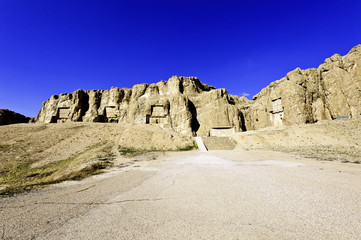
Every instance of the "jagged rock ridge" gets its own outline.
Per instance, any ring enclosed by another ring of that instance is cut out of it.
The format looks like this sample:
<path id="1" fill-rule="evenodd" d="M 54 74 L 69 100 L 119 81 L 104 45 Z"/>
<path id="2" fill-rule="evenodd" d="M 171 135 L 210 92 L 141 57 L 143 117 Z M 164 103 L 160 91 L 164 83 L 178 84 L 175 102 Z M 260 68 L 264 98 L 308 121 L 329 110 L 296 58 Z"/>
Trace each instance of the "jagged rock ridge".
<path id="1" fill-rule="evenodd" d="M 78 90 L 72 93 L 68 93 L 59 95 L 53 95 L 48 101 L 44 102 L 37 118 L 38 121 L 48 123 L 70 121 L 103 122 L 112 122 L 142 124 L 157 124 L 163 127 L 169 128 L 186 135 L 207 134 L 211 127 L 230 126 L 235 127 L 237 131 L 242 128 L 242 115 L 238 108 L 238 104 L 249 102 L 245 97 L 230 96 L 225 89 L 216 89 L 200 82 L 198 78 L 192 77 L 180 77 L 174 76 L 167 81 L 162 81 L 152 84 L 140 84 L 134 85 L 131 89 L 113 87 L 109 90 L 92 90 L 88 91 Z"/>
<path id="2" fill-rule="evenodd" d="M 329 58 L 317 68 L 302 70 L 298 68 L 290 72 L 283 78 L 272 83 L 255 96 L 252 101 L 242 97 L 231 95 L 224 89 L 218 89 L 200 82 L 198 78 L 192 77 L 180 77 L 174 76 L 167 81 L 162 81 L 152 84 L 136 84 L 131 89 L 113 87 L 109 90 L 78 90 L 74 92 L 53 96 L 44 103 L 37 117 L 37 121 L 48 123 L 70 121 L 103 122 L 111 122 L 141 124 L 155 124 L 165 128 L 169 128 L 186 135 L 197 135 L 202 136 L 208 134 L 212 129 L 221 133 L 228 129 L 236 131 L 257 129 L 270 126 L 300 124 L 332 119 L 340 117 L 355 118 L 361 118 L 361 44 L 351 50 L 347 55 L 343 56 L 336 54 Z"/>
<path id="3" fill-rule="evenodd" d="M 246 125 L 247 129 L 257 129 L 270 126 L 279 125 L 289 125 L 314 122 L 339 118 L 361 118 L 361 45 L 356 45 L 347 55 L 343 56 L 336 54 L 329 58 L 317 68 L 312 68 L 304 70 L 298 68 L 290 72 L 283 78 L 277 81 L 273 82 L 254 97 L 254 102 L 250 104 L 246 114 Z"/>

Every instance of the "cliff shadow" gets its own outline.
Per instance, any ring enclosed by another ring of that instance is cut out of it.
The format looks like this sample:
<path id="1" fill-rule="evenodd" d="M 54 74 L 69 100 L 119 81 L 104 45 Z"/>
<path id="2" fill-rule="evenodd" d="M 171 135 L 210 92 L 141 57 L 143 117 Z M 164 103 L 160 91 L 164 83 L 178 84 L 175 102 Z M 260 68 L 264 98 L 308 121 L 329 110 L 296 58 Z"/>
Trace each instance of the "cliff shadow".
<path id="1" fill-rule="evenodd" d="M 244 116 L 242 112 L 239 112 L 239 117 L 241 125 L 240 127 L 242 131 L 247 131 L 246 127 L 245 120 Z"/>
<path id="2" fill-rule="evenodd" d="M 197 110 L 194 104 L 189 100 L 188 99 L 188 104 L 189 110 L 192 116 L 191 123 L 191 127 L 193 136 L 197 136 L 197 132 L 200 127 L 200 125 L 197 119 Z"/>
<path id="3" fill-rule="evenodd" d="M 81 113 L 79 118 L 78 121 L 83 121 L 83 118 L 88 110 L 89 110 L 89 95 L 85 93 L 84 92 L 81 96 L 81 107 L 80 105 Z"/>

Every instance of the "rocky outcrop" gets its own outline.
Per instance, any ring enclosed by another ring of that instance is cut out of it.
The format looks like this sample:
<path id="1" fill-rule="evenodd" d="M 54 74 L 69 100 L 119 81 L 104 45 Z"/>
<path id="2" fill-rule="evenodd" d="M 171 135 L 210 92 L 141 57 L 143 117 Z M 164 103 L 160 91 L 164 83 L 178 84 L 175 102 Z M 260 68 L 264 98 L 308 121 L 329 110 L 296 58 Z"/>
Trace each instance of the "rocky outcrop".
<path id="1" fill-rule="evenodd" d="M 242 101 L 247 102 L 247 99 L 229 95 L 225 89 L 215 89 L 214 87 L 201 83 L 198 78 L 192 77 L 179 77 L 175 76 L 166 81 L 162 81 L 152 84 L 137 84 L 130 89 L 113 87 L 109 90 L 92 90 L 88 91 L 78 90 L 74 92 L 53 96 L 43 104 L 42 108 L 38 114 L 37 121 L 48 123 L 73 121 L 96 122 L 111 122 L 141 124 L 155 124 L 166 128 L 170 128 L 180 133 L 187 135 L 206 135 L 212 127 L 223 126 L 227 126 L 234 127 L 238 130 L 243 128 L 240 111 L 237 104 Z"/>
<path id="2" fill-rule="evenodd" d="M 78 90 L 74 92 L 53 96 L 44 103 L 37 117 L 37 121 L 48 123 L 73 121 L 96 122 L 112 122 L 136 124 L 152 124 L 172 129 L 185 135 L 196 135 L 201 136 L 208 135 L 212 128 L 221 129 L 234 128 L 235 131 L 241 131 L 257 129 L 272 126 L 308 123 L 339 118 L 361 118 L 361 44 L 351 50 L 347 55 L 343 56 L 336 54 L 329 58 L 317 68 L 302 70 L 298 68 L 290 72 L 283 78 L 270 84 L 254 97 L 252 102 L 244 97 L 229 95 L 225 89 L 218 89 L 200 82 L 198 78 L 192 77 L 180 77 L 174 76 L 167 81 L 162 81 L 152 84 L 136 84 L 131 89 L 113 87 L 109 90 Z"/>
<path id="3" fill-rule="evenodd" d="M 0 109 L 0 125 L 4 125 L 18 123 L 28 123 L 30 120 L 30 118 L 22 115 L 18 113 L 11 111 L 7 109 Z"/>
<path id="4" fill-rule="evenodd" d="M 347 55 L 343 56 L 336 54 L 329 58 L 315 70 L 314 68 L 303 70 L 298 68 L 290 72 L 283 78 L 270 84 L 253 98 L 254 102 L 243 112 L 246 116 L 246 129 L 257 129 L 270 126 L 299 124 L 304 123 L 311 123 L 323 120 L 327 120 L 339 118 L 361 118 L 361 44 L 352 49 Z"/>

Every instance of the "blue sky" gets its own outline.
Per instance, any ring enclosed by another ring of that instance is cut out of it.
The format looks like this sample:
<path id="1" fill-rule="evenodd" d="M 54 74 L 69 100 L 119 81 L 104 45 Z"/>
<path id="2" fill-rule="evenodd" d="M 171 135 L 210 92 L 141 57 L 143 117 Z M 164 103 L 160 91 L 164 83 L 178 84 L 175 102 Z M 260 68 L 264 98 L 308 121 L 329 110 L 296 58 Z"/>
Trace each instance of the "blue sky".
<path id="1" fill-rule="evenodd" d="M 51 95 L 74 91 L 78 89 L 109 89 L 113 86 L 120 87 L 129 87 L 138 83 L 150 83 L 166 80 L 173 75 L 198 77 L 202 82 L 220 88 L 225 88 L 232 94 L 240 95 L 247 93 L 250 99 L 271 82 L 281 78 L 297 67 L 305 68 L 316 67 L 336 52 L 344 56 L 354 46 L 361 43 L 361 0 L 339 1 L 288 1 L 178 0 L 116 1 L 68 0 L 0 0 L 0 108 L 7 108 L 28 116 L 36 116 L 41 107 L 42 102 L 47 100 Z"/>

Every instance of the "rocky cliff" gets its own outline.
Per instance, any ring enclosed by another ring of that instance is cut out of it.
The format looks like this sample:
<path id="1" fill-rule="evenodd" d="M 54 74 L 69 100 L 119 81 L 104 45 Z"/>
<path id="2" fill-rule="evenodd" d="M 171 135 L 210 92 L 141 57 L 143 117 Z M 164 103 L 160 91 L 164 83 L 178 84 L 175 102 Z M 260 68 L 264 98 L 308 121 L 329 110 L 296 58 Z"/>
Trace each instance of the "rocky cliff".
<path id="1" fill-rule="evenodd" d="M 88 91 L 78 90 L 74 92 L 53 96 L 43 104 L 42 108 L 38 114 L 37 121 L 48 123 L 73 121 L 96 122 L 110 122 L 144 124 L 154 124 L 169 128 L 186 135 L 204 135 L 208 133 L 210 128 L 220 126 L 235 127 L 237 130 L 242 128 L 241 114 L 236 103 L 249 101 L 247 99 L 229 95 L 225 89 L 216 89 L 200 82 L 198 78 L 192 77 L 180 77 L 174 76 L 167 81 L 162 81 L 152 84 L 140 84 L 134 85 L 131 89 L 113 87 L 109 90 L 92 90 Z"/>
<path id="2" fill-rule="evenodd" d="M 252 101 L 242 97 L 230 95 L 225 89 L 218 89 L 200 82 L 198 78 L 192 77 L 180 77 L 174 76 L 167 81 L 162 81 L 152 84 L 136 84 L 131 89 L 113 87 L 109 90 L 78 90 L 74 92 L 53 96 L 44 103 L 37 117 L 37 121 L 48 123 L 73 121 L 96 122 L 112 122 L 138 124 L 151 124 L 172 129 L 182 134 L 203 136 L 209 133 L 211 129 L 233 128 L 237 131 L 257 129 L 271 126 L 299 124 L 339 118 L 361 118 L 361 44 L 351 50 L 347 55 L 343 56 L 336 54 L 329 58 L 317 68 L 302 70 L 298 68 L 290 72 L 283 78 L 272 83 L 255 96 Z"/>
<path id="3" fill-rule="evenodd" d="M 351 49 L 347 55 L 343 56 L 336 54 L 329 58 L 317 68 L 302 70 L 298 68 L 290 72 L 283 78 L 277 81 L 273 82 L 259 93 L 253 97 L 254 101 L 245 112 L 247 129 L 257 129 L 270 126 L 299 124 L 304 123 L 312 123 L 321 120 L 327 120 L 339 118 L 361 118 L 361 44 Z"/>

